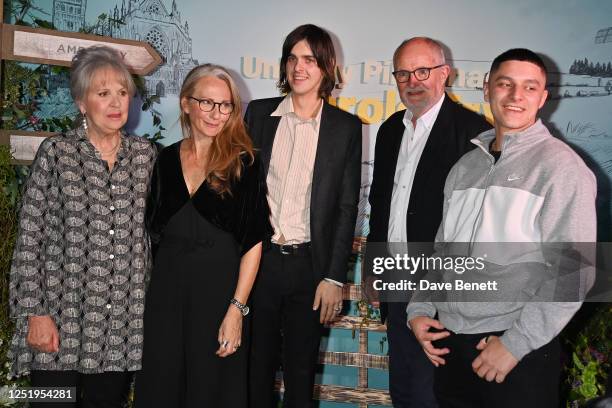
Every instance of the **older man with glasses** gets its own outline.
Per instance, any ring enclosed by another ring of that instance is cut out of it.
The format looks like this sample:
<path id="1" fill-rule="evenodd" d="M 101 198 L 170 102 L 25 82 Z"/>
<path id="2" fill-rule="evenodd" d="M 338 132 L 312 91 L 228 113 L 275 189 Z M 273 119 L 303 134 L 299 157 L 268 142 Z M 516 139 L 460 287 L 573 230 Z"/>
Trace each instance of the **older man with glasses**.
<path id="1" fill-rule="evenodd" d="M 371 206 L 369 243 L 433 242 L 442 216 L 444 183 L 449 170 L 464 153 L 473 148 L 469 140 L 490 127 L 484 118 L 460 106 L 445 95 L 445 85 L 451 69 L 447 64 L 443 49 L 437 41 L 424 37 L 415 37 L 402 42 L 393 55 L 394 73 L 401 100 L 408 109 L 396 113 L 380 126 L 376 143 L 373 178 L 369 199 Z M 406 307 L 409 298 L 399 302 L 382 303 L 381 314 L 387 322 L 389 345 L 390 391 L 394 407 L 399 408 L 411 407 L 428 408 L 437 406 L 433 392 L 433 367 L 407 325 Z M 368 289 L 374 304 L 378 303 L 376 291 Z"/>

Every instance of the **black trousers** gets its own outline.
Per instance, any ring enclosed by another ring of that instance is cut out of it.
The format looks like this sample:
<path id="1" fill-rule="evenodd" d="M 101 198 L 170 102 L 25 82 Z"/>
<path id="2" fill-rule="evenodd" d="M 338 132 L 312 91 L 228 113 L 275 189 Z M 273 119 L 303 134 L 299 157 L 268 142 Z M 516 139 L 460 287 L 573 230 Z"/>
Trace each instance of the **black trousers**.
<path id="1" fill-rule="evenodd" d="M 276 248 L 271 248 L 263 254 L 257 281 L 252 294 L 252 331 L 250 355 L 249 390 L 250 408 L 273 408 L 277 406 L 274 390 L 275 374 L 281 361 L 285 388 L 282 407 L 289 408 L 308 408 L 312 406 L 312 395 L 322 327 L 319 322 L 320 310 L 314 311 L 312 309 L 316 288 L 319 283 L 314 277 L 310 253 L 298 255 L 283 255 Z"/>
<path id="2" fill-rule="evenodd" d="M 438 406 L 433 392 L 434 372 L 434 367 L 424 353 L 413 333 L 407 326 L 406 302 L 388 303 L 387 330 L 387 335 L 389 343 L 389 390 L 394 408 L 434 408 Z"/>
<path id="3" fill-rule="evenodd" d="M 480 352 L 475 347 L 483 337 L 490 335 L 501 335 L 501 333 L 483 333 L 479 334 L 455 334 L 434 343 L 437 348 L 449 347 L 450 353 L 444 356 L 446 364 L 435 369 L 434 391 L 441 408 L 554 408 L 558 408 L 559 380 L 561 371 L 560 356 L 560 346 L 558 338 L 525 356 L 506 377 L 503 383 L 489 382 L 478 377 L 473 371 L 471 364 Z"/>
<path id="4" fill-rule="evenodd" d="M 33 387 L 76 387 L 77 391 L 77 402 L 56 402 L 58 403 L 46 402 L 30 403 L 30 408 L 123 408 L 128 396 L 131 380 L 133 376 L 133 372 L 108 372 L 97 374 L 81 374 L 75 371 L 51 371 L 35 370 L 31 372 L 31 383 Z"/>

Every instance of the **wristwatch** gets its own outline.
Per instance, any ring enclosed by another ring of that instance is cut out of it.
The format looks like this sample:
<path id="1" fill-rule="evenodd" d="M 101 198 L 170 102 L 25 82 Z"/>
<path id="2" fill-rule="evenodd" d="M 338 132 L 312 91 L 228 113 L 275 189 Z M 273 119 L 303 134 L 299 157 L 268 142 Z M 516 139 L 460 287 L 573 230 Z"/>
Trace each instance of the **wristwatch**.
<path id="1" fill-rule="evenodd" d="M 243 316 L 247 316 L 250 310 L 248 306 L 244 304 L 243 304 L 236 299 L 234 298 L 233 297 L 230 301 L 230 303 L 239 309 Z"/>

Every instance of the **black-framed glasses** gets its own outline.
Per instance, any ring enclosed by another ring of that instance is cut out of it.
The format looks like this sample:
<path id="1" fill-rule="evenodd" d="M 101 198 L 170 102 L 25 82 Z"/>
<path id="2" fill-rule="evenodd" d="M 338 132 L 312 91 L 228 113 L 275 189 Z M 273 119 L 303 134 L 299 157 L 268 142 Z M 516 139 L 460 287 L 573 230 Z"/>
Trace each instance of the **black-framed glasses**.
<path id="1" fill-rule="evenodd" d="M 231 114 L 234 108 L 234 104 L 230 102 L 214 102 L 213 100 L 205 98 L 201 99 L 190 96 L 188 98 L 192 99 L 198 102 L 199 107 L 201 111 L 206 112 L 212 112 L 217 105 L 219 108 L 219 112 L 226 115 Z"/>
<path id="2" fill-rule="evenodd" d="M 439 68 L 444 66 L 447 64 L 442 64 L 432 67 L 421 67 L 416 69 L 412 71 L 404 70 L 400 70 L 392 72 L 393 75 L 398 83 L 404 83 L 409 81 L 412 74 L 419 81 L 423 81 L 427 80 L 430 76 L 431 70 Z"/>

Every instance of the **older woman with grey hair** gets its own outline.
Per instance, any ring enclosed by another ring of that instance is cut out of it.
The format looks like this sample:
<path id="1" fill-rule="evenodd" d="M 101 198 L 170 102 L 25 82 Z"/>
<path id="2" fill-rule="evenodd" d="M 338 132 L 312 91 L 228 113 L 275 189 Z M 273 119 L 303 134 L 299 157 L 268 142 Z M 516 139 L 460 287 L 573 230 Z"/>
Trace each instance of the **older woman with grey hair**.
<path id="1" fill-rule="evenodd" d="M 30 372 L 33 386 L 76 387 L 76 402 L 56 406 L 77 407 L 121 407 L 125 402 L 132 374 L 141 367 L 145 278 L 150 262 L 150 248 L 144 224 L 146 196 L 156 153 L 154 146 L 144 138 L 126 135 L 122 130 L 127 120 L 130 99 L 135 93 L 134 83 L 119 54 L 108 47 L 94 47 L 80 50 L 74 57 L 71 72 L 71 93 L 82 116 L 81 124 L 76 129 L 44 140 L 38 151 L 23 193 L 18 234 L 10 276 L 10 297 L 11 315 L 16 321 L 16 332 L 11 344 L 12 374 L 18 375 Z"/>

